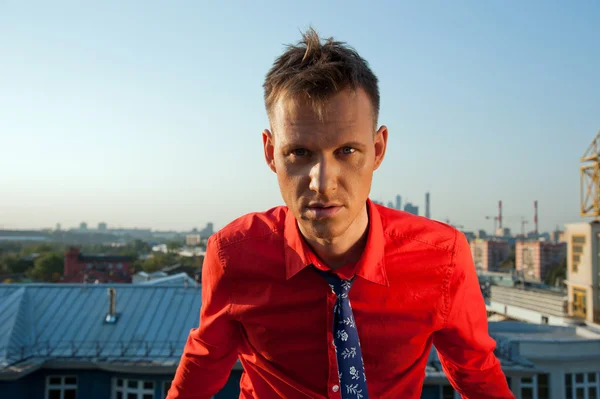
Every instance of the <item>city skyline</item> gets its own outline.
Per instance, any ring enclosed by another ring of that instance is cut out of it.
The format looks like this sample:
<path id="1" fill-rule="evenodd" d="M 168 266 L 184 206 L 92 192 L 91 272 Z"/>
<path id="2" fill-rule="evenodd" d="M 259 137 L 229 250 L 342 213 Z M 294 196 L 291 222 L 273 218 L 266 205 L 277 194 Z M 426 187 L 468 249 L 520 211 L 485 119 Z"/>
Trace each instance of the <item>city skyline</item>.
<path id="1" fill-rule="evenodd" d="M 431 217 L 465 226 L 465 231 L 492 230 L 493 222 L 484 216 L 495 215 L 497 200 L 503 200 L 505 216 L 526 216 L 532 229 L 533 201 L 538 199 L 540 231 L 551 231 L 563 224 L 591 220 L 579 216 L 579 160 L 600 128 L 600 54 L 597 50 L 599 3 L 557 4 L 539 2 L 505 5 L 500 2 L 470 3 L 344 5 L 314 2 L 300 5 L 272 3 L 268 6 L 180 3 L 177 8 L 133 1 L 126 4 L 108 2 L 91 7 L 73 4 L 66 8 L 39 2 L 34 14 L 26 4 L 13 3 L 1 5 L 0 32 L 4 62 L 0 64 L 0 76 L 4 77 L 0 107 L 0 227 L 7 229 L 29 229 L 78 226 L 81 221 L 161 230 L 186 229 L 212 221 L 217 229 L 245 213 L 264 210 L 282 204 L 276 179 L 263 160 L 260 132 L 269 125 L 264 108 L 261 87 L 265 74 L 286 43 L 295 43 L 310 24 L 323 35 L 349 42 L 369 62 L 380 81 L 381 100 L 380 123 L 387 125 L 390 133 L 386 158 L 374 177 L 371 199 L 390 201 L 397 192 L 424 211 L 424 192 L 431 192 Z M 519 220 L 504 222 L 514 232 L 520 232 Z"/>
<path id="2" fill-rule="evenodd" d="M 207 228 L 214 228 L 214 222 L 208 221 L 203 224 L 199 224 L 177 228 L 154 228 L 151 226 L 128 226 L 120 224 L 110 224 L 103 220 L 96 223 L 89 223 L 84 219 L 76 225 L 67 226 L 60 222 L 56 223 L 54 227 L 32 227 L 28 229 L 13 228 L 13 230 L 40 230 L 63 231 L 88 231 L 109 232 L 113 230 L 150 230 L 154 232 L 191 232 L 197 230 L 203 225 Z M 516 217 L 512 215 L 506 216 L 503 215 L 503 228 L 508 228 L 511 235 L 528 234 L 534 233 L 536 228 L 534 215 L 529 219 L 523 216 Z M 397 194 L 392 201 L 379 200 L 373 199 L 374 202 L 380 205 L 425 217 L 426 207 L 422 207 L 416 202 L 412 202 Z M 457 226 L 462 231 L 476 233 L 482 230 L 486 232 L 489 236 L 494 236 L 498 225 L 497 220 L 493 220 L 498 214 L 494 215 L 489 215 L 485 217 L 486 221 L 486 226 L 476 227 L 472 229 L 468 229 L 458 221 L 445 217 L 431 217 L 431 219 Z M 553 228 L 547 230 L 539 229 L 539 234 L 546 233 L 552 233 L 558 229 L 562 230 L 565 225 L 558 225 Z M 12 230 L 5 225 L 0 224 L 0 230 Z M 487 224 L 493 223 L 494 227 L 488 227 Z M 528 227 L 524 229 L 523 220 Z M 217 230 L 225 226 L 217 226 Z M 576 223 L 584 220 L 569 222 Z M 425 195 L 430 197 L 428 191 Z M 411 210 L 406 210 L 408 205 Z"/>

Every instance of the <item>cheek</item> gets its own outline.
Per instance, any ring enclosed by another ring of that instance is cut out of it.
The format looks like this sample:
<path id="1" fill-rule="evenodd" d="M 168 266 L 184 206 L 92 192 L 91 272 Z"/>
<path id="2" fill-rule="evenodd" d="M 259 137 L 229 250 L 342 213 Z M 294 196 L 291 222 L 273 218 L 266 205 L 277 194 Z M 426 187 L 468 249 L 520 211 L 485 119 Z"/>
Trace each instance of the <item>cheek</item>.
<path id="1" fill-rule="evenodd" d="M 279 184 L 282 192 L 286 197 L 291 198 L 300 194 L 304 192 L 304 187 L 308 185 L 308 179 L 300 174 L 295 173 L 284 165 L 282 167 L 277 169 L 277 175 Z"/>

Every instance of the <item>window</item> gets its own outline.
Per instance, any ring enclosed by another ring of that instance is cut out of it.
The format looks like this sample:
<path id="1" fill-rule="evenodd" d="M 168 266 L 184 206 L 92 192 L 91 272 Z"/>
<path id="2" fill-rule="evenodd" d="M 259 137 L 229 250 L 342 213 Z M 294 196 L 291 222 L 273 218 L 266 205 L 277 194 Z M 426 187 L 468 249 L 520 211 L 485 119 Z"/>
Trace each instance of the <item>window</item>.
<path id="1" fill-rule="evenodd" d="M 573 287 L 573 291 L 572 306 L 573 316 L 579 316 L 585 318 L 587 315 L 587 308 L 586 310 L 587 302 L 587 294 L 585 289 Z"/>
<path id="2" fill-rule="evenodd" d="M 539 399 L 549 399 L 550 397 L 549 379 L 549 375 L 547 374 L 539 374 L 537 376 L 538 398 Z"/>
<path id="3" fill-rule="evenodd" d="M 122 263 L 118 263 L 117 266 L 118 269 L 122 269 L 123 268 L 123 264 Z"/>
<path id="4" fill-rule="evenodd" d="M 565 399 L 600 399 L 600 372 L 582 372 L 580 373 L 569 373 L 565 374 Z"/>
<path id="5" fill-rule="evenodd" d="M 577 274 L 579 264 L 581 260 L 581 256 L 583 253 L 586 240 L 586 236 L 582 235 L 574 235 L 571 240 L 572 248 L 572 272 Z"/>
<path id="6" fill-rule="evenodd" d="M 546 316 L 542 316 L 541 319 L 541 323 L 544 324 L 549 324 L 549 318 Z"/>
<path id="7" fill-rule="evenodd" d="M 443 385 L 441 391 L 441 399 L 454 399 L 455 395 L 454 394 L 455 392 L 452 386 L 450 385 Z"/>
<path id="8" fill-rule="evenodd" d="M 536 387 L 534 382 L 535 376 L 531 377 L 522 377 L 521 380 L 521 398 L 524 399 L 532 399 L 536 398 L 537 399 L 537 392 Z"/>
<path id="9" fill-rule="evenodd" d="M 76 399 L 77 395 L 77 376 L 48 376 L 46 380 L 46 399 Z"/>
<path id="10" fill-rule="evenodd" d="M 521 399 L 549 399 L 549 381 L 548 374 L 540 374 L 529 377 L 521 377 Z"/>
<path id="11" fill-rule="evenodd" d="M 154 381 L 145 380 L 129 379 L 115 378 L 117 379 L 113 379 L 113 399 L 154 399 Z"/>

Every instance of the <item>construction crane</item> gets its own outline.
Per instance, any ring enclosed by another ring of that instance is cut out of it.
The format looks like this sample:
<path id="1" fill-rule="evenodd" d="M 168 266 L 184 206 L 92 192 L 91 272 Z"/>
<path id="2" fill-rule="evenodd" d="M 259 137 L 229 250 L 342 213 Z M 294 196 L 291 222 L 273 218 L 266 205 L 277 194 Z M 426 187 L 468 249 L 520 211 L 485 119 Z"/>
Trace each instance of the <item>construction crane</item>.
<path id="1" fill-rule="evenodd" d="M 581 159 L 580 174 L 581 178 L 580 215 L 584 217 L 592 216 L 597 220 L 600 219 L 600 130 L 584 154 Z"/>
<path id="2" fill-rule="evenodd" d="M 452 227 L 453 227 L 457 229 L 464 229 L 464 226 L 462 225 L 458 225 L 452 224 L 448 218 L 446 218 L 445 220 L 444 218 L 444 222 Z"/>

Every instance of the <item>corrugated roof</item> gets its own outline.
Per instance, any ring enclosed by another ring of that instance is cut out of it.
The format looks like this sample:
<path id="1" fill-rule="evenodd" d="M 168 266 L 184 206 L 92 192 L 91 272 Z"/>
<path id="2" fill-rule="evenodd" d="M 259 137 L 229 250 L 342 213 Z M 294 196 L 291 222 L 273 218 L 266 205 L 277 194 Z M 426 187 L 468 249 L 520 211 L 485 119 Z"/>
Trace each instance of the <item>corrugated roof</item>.
<path id="1" fill-rule="evenodd" d="M 95 285 L 73 284 L 43 284 L 15 285 L 0 285 L 0 369 L 21 360 L 31 357 L 54 358 L 60 357 L 77 358 L 89 357 L 100 358 L 178 360 L 191 328 L 198 327 L 201 302 L 201 290 L 190 284 L 188 288 L 182 286 L 172 286 L 129 284 L 101 284 Z M 109 324 L 104 321 L 109 309 L 108 288 L 116 288 L 116 312 L 119 318 L 115 324 Z"/>
<path id="2" fill-rule="evenodd" d="M 24 351 L 32 342 L 32 335 L 33 325 L 31 317 L 32 311 L 26 290 L 23 288 L 19 288 L 0 300 L 0 367 L 9 363 L 8 359 L 14 359 L 25 355 Z"/>
<path id="3" fill-rule="evenodd" d="M 173 285 L 135 284 L 10 284 L 0 285 L 0 377 L 23 370 L 33 370 L 48 359 L 92 361 L 96 364 L 134 364 L 175 365 L 179 360 L 190 329 L 198 326 L 201 303 L 201 289 L 190 283 L 187 288 L 182 284 Z M 106 323 L 105 318 L 109 310 L 108 288 L 116 288 L 116 304 L 117 322 L 113 324 Z M 528 366 L 510 356 L 510 351 L 497 350 L 503 366 L 520 368 Z M 438 375 L 442 370 L 436 351 L 432 349 L 428 361 L 428 375 Z M 501 339 L 498 348 L 503 348 Z"/>

